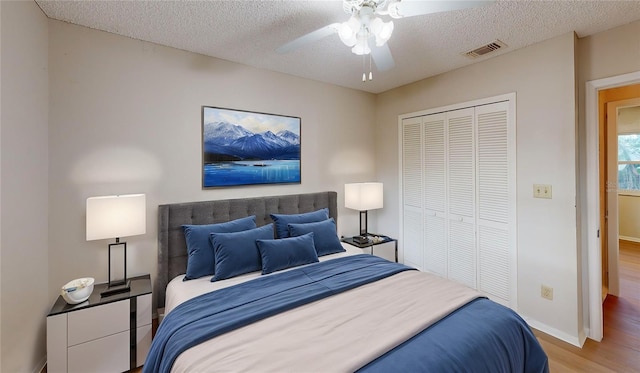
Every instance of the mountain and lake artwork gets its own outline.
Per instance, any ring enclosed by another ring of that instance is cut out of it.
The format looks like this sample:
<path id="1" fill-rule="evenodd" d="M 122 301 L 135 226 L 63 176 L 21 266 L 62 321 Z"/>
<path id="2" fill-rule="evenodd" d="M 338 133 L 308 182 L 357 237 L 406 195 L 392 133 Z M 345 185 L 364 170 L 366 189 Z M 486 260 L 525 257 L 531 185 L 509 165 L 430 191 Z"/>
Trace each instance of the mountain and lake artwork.
<path id="1" fill-rule="evenodd" d="M 300 131 L 300 118 L 211 107 L 203 107 L 202 117 L 203 123 L 203 188 L 244 185 L 292 183 L 301 183 L 300 163 L 301 154 Z"/>

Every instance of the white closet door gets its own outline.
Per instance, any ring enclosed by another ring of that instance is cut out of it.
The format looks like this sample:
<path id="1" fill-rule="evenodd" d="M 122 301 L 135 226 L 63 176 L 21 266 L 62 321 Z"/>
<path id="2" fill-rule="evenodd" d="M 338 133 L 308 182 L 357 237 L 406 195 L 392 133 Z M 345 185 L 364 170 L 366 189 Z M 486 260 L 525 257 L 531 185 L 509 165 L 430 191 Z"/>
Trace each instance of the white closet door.
<path id="1" fill-rule="evenodd" d="M 475 121 L 474 108 L 468 108 L 447 113 L 446 127 L 447 131 L 447 191 L 449 252 L 448 269 L 449 278 L 453 279 L 473 288 L 477 287 L 477 265 L 475 231 L 475 146 L 474 142 L 475 128 Z"/>
<path id="2" fill-rule="evenodd" d="M 405 264 L 449 278 L 481 291 L 491 299 L 510 307 L 517 309 L 517 256 L 516 201 L 515 96 L 502 98 L 502 102 L 482 104 L 474 107 L 403 119 L 401 123 L 401 175 L 402 217 L 401 240 L 403 247 Z"/>
<path id="3" fill-rule="evenodd" d="M 446 198 L 446 178 L 445 125 L 446 115 L 442 113 L 427 116 L 423 118 L 424 141 L 424 201 L 425 207 L 424 230 L 425 234 L 424 251 L 424 266 L 426 270 L 447 277 L 447 269 L 448 255 L 446 233 L 446 212 L 445 208 Z"/>
<path id="4" fill-rule="evenodd" d="M 478 191 L 477 195 L 478 229 L 479 280 L 478 289 L 490 296 L 493 300 L 501 300 L 505 304 L 510 304 L 511 294 L 516 291 L 512 287 L 516 279 L 512 277 L 511 265 L 514 254 L 510 247 L 516 244 L 510 241 L 510 228 L 516 225 L 510 222 L 515 221 L 515 211 L 514 185 L 515 175 L 508 161 L 515 159 L 515 154 L 510 137 L 508 118 L 509 106 L 507 102 L 476 107 L 477 125 L 477 155 Z"/>
<path id="5" fill-rule="evenodd" d="M 404 264 L 423 270 L 423 196 L 423 181 L 422 172 L 423 168 L 422 137 L 422 117 L 402 120 L 402 189 L 403 211 L 403 242 Z"/>

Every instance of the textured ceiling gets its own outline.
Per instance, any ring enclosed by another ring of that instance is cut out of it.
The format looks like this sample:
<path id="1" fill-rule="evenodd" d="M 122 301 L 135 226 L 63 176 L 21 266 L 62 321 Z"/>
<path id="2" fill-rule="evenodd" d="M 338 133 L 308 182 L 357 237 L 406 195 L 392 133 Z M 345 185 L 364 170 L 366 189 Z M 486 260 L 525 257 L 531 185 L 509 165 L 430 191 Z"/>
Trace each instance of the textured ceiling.
<path id="1" fill-rule="evenodd" d="M 284 55 L 276 53 L 275 49 L 300 36 L 334 22 L 344 22 L 349 18 L 343 11 L 341 1 L 119 1 L 65 1 L 35 0 L 48 17 L 133 38 L 152 42 L 248 65 L 374 93 L 378 93 L 508 52 L 572 31 L 583 37 L 640 19 L 640 1 L 586 1 L 582 0 L 526 1 L 498 1 L 487 6 L 394 20 L 395 28 L 389 44 L 396 66 L 389 71 L 377 72 L 373 66 L 374 81 L 361 82 L 364 58 L 355 55 L 334 35 Z M 502 40 L 509 47 L 479 58 L 471 59 L 460 54 L 496 40 Z M 369 60 L 365 61 L 367 72 Z"/>

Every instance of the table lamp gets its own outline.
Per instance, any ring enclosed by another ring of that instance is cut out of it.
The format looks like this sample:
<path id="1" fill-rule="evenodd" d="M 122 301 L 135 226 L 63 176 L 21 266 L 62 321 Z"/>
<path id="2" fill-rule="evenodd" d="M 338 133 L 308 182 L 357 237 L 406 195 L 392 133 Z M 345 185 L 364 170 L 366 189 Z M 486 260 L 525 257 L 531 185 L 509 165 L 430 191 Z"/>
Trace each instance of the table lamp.
<path id="1" fill-rule="evenodd" d="M 366 182 L 364 183 L 353 183 L 345 184 L 345 207 L 348 208 L 360 211 L 360 230 L 359 235 L 353 238 L 355 242 L 362 243 L 368 242 L 367 215 L 368 210 L 383 208 L 383 184 L 378 182 Z"/>
<path id="2" fill-rule="evenodd" d="M 120 241 L 121 237 L 133 236 L 146 233 L 146 209 L 145 194 L 124 195 L 91 197 L 86 200 L 86 241 L 115 238 L 115 242 L 108 245 L 109 254 L 108 273 L 108 288 L 100 294 L 104 297 L 130 290 L 130 283 L 126 275 L 126 242 Z M 123 268 L 124 278 L 120 280 L 114 280 L 111 276 L 111 264 L 112 248 L 116 246 L 123 246 L 124 267 Z"/>

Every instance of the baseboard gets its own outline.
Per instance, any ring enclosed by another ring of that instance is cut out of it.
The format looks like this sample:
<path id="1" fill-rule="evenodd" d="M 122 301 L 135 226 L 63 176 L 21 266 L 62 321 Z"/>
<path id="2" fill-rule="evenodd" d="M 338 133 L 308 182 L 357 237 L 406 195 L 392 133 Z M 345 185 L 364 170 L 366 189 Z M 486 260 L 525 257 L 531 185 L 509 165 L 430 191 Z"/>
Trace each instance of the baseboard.
<path id="1" fill-rule="evenodd" d="M 542 323 L 532 319 L 523 316 L 523 318 L 531 327 L 536 329 L 544 333 L 580 348 L 582 347 L 586 339 L 582 331 L 579 336 L 573 336 Z"/>
<path id="2" fill-rule="evenodd" d="M 587 337 L 589 334 L 589 329 L 585 329 L 587 330 L 581 330 L 579 333 L 579 342 L 581 347 L 585 345 L 584 344 L 586 341 Z"/>
<path id="3" fill-rule="evenodd" d="M 619 236 L 619 240 L 622 241 L 626 241 L 625 244 L 629 245 L 635 248 L 640 248 L 640 239 L 632 237 L 624 236 Z"/>
<path id="4" fill-rule="evenodd" d="M 47 357 L 45 356 L 43 361 L 36 365 L 37 366 L 41 367 L 40 369 L 36 368 L 36 370 L 32 373 L 46 373 Z"/>

